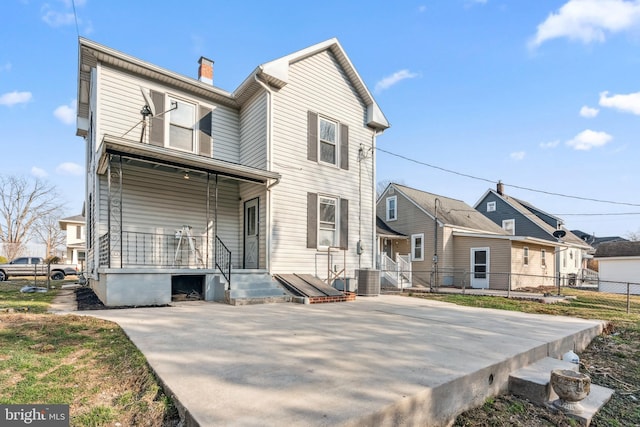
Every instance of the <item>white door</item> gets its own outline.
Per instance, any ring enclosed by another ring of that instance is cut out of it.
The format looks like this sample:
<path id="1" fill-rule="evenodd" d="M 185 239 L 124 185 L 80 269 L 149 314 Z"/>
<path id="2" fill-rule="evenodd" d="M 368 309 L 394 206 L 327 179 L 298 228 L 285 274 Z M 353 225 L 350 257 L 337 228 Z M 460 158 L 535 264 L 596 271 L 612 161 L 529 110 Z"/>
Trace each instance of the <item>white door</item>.
<path id="1" fill-rule="evenodd" d="M 470 284 L 472 288 L 489 288 L 489 277 L 490 273 L 489 268 L 489 255 L 490 253 L 489 248 L 471 248 L 471 265 Z"/>
<path id="2" fill-rule="evenodd" d="M 259 245 L 259 199 L 255 198 L 246 202 L 244 208 L 244 268 L 249 269 L 254 269 L 258 268 Z"/>

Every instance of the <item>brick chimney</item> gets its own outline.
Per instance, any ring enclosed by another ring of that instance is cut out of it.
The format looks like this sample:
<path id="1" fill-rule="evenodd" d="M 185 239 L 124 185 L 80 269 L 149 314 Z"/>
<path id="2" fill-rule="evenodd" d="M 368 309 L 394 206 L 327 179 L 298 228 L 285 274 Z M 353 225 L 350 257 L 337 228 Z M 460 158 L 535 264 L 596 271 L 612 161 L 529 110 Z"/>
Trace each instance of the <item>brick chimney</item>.
<path id="1" fill-rule="evenodd" d="M 213 67 L 214 61 L 211 60 L 202 56 L 201 56 L 198 62 L 199 63 L 198 76 L 199 81 L 212 85 L 213 85 Z"/>
<path id="2" fill-rule="evenodd" d="M 500 195 L 504 195 L 504 187 L 503 183 L 499 180 L 497 184 L 497 193 Z"/>

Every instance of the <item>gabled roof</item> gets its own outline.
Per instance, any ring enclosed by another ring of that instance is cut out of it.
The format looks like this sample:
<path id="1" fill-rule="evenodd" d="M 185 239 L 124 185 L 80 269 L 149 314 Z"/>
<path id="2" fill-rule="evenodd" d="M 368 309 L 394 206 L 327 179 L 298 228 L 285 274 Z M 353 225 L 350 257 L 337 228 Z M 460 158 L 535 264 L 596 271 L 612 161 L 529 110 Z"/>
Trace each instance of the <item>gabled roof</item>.
<path id="1" fill-rule="evenodd" d="M 81 224 L 81 225 L 85 224 L 85 217 L 82 215 L 77 215 L 68 217 L 59 220 L 59 223 L 61 230 L 66 230 L 68 224 Z"/>
<path id="2" fill-rule="evenodd" d="M 609 242 L 601 243 L 598 247 L 595 254 L 595 258 L 622 257 L 636 257 L 640 256 L 640 241 L 618 241 L 614 242 Z"/>
<path id="3" fill-rule="evenodd" d="M 87 119 L 89 114 L 89 105 L 91 70 L 99 61 L 176 87 L 233 108 L 239 108 L 254 94 L 263 88 L 258 80 L 266 82 L 278 88 L 285 86 L 289 80 L 289 65 L 325 50 L 331 51 L 345 71 L 353 86 L 367 108 L 366 123 L 369 127 L 380 130 L 387 129 L 390 125 L 340 44 L 337 39 L 333 38 L 256 67 L 235 91 L 231 93 L 193 78 L 187 77 L 160 67 L 87 39 L 79 38 L 78 104 L 78 117 Z M 78 134 L 83 134 L 79 129 Z"/>
<path id="4" fill-rule="evenodd" d="M 587 233 L 580 230 L 571 230 L 572 233 L 596 249 L 600 244 L 607 242 L 622 241 L 627 241 L 627 239 L 619 236 L 615 236 L 597 237 L 593 234 Z"/>
<path id="5" fill-rule="evenodd" d="M 384 192 L 386 193 L 392 188 L 403 195 L 432 219 L 436 218 L 440 224 L 456 227 L 461 231 L 465 230 L 472 231 L 479 231 L 491 234 L 507 235 L 508 233 L 482 214 L 461 200 L 454 199 L 419 190 L 399 184 L 391 183 Z M 436 202 L 438 206 L 436 211 Z"/>
<path id="6" fill-rule="evenodd" d="M 536 225 L 549 236 L 549 239 L 554 241 L 557 239 L 552 235 L 557 229 L 553 227 L 536 215 L 533 211 L 537 211 L 550 216 L 557 218 L 541 210 L 526 202 L 526 207 L 520 200 L 505 194 L 501 194 L 490 188 L 478 201 L 473 207 L 477 209 L 480 204 L 490 194 L 494 194 L 496 197 L 501 199 Z M 583 240 L 576 236 L 564 227 L 559 228 L 566 233 L 561 242 L 591 250 L 591 246 Z M 559 218 L 558 218 L 559 222 L 564 222 Z"/>

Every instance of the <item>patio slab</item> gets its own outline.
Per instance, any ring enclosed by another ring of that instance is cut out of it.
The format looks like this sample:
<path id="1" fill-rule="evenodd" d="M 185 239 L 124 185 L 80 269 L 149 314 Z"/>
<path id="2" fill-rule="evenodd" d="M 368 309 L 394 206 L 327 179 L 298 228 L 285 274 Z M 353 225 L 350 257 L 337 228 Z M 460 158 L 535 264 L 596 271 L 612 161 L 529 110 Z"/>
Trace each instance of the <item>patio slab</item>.
<path id="1" fill-rule="evenodd" d="M 545 357 L 557 357 L 569 350 L 581 351 L 603 328 L 604 322 L 563 317 L 464 307 L 440 302 L 400 296 L 383 295 L 378 297 L 358 298 L 355 302 L 317 305 L 281 304 L 250 306 L 233 306 L 203 301 L 175 303 L 170 307 L 81 312 L 118 323 L 143 353 L 161 380 L 174 396 L 186 415 L 188 425 L 278 426 L 285 425 L 325 426 L 395 425 L 446 426 L 460 412 L 481 404 L 489 396 L 507 391 L 509 373 Z"/>

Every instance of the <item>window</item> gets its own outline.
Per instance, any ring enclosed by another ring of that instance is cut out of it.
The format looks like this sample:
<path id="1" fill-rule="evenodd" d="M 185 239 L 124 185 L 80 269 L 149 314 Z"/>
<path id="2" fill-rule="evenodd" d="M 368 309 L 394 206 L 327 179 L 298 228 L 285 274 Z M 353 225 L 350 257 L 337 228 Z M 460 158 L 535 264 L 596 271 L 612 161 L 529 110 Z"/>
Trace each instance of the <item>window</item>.
<path id="1" fill-rule="evenodd" d="M 411 237 L 411 241 L 412 261 L 420 261 L 424 260 L 424 234 L 413 234 Z"/>
<path id="2" fill-rule="evenodd" d="M 546 267 L 546 250 L 542 249 L 541 252 L 541 265 L 542 267 Z"/>
<path id="3" fill-rule="evenodd" d="M 397 196 L 391 196 L 393 197 L 388 197 L 386 200 L 386 220 L 389 221 L 393 221 L 397 220 Z"/>
<path id="4" fill-rule="evenodd" d="M 307 193 L 307 248 L 325 249 L 329 246 L 339 247 L 348 251 L 349 206 L 348 199 L 324 195 L 320 195 L 316 193 Z"/>
<path id="5" fill-rule="evenodd" d="M 502 223 L 502 228 L 510 234 L 515 236 L 515 219 L 509 219 L 507 220 L 503 220 Z"/>
<path id="6" fill-rule="evenodd" d="M 496 211 L 496 202 L 494 201 L 490 201 L 492 202 L 487 202 L 487 212 L 492 212 Z"/>
<path id="7" fill-rule="evenodd" d="M 337 123 L 319 117 L 319 133 L 320 161 L 336 165 L 337 161 Z"/>
<path id="8" fill-rule="evenodd" d="M 524 247 L 523 250 L 523 265 L 528 266 L 529 264 L 529 249 L 528 247 Z"/>
<path id="9" fill-rule="evenodd" d="M 307 159 L 314 162 L 336 166 L 344 170 L 349 170 L 349 127 L 345 124 L 338 121 L 319 116 L 316 112 L 308 111 L 307 116 L 308 121 L 307 126 Z"/>
<path id="10" fill-rule="evenodd" d="M 82 238 L 81 234 L 82 228 L 79 224 L 77 227 L 76 225 L 76 239 L 80 240 Z"/>
<path id="11" fill-rule="evenodd" d="M 196 108 L 194 104 L 189 103 L 170 97 L 169 98 L 169 105 L 177 105 L 177 108 L 169 112 L 169 137 L 167 143 L 169 147 L 192 152 L 194 151 L 194 130 L 196 121 L 195 116 Z"/>
<path id="12" fill-rule="evenodd" d="M 29 258 L 25 258 L 27 257 L 23 258 L 18 258 L 12 261 L 12 264 L 28 264 L 29 262 L 28 263 Z"/>
<path id="13" fill-rule="evenodd" d="M 318 246 L 321 247 L 336 246 L 336 212 L 337 198 L 321 197 L 319 199 L 319 223 Z"/>

